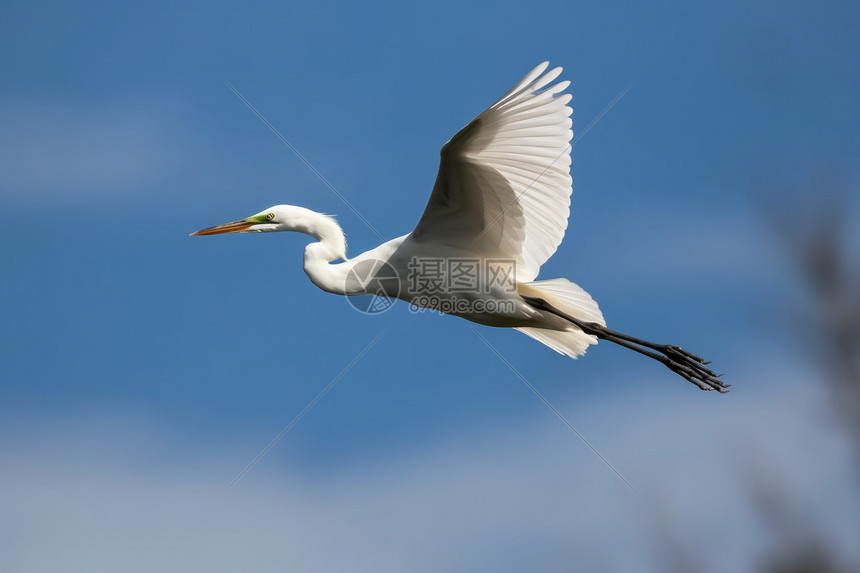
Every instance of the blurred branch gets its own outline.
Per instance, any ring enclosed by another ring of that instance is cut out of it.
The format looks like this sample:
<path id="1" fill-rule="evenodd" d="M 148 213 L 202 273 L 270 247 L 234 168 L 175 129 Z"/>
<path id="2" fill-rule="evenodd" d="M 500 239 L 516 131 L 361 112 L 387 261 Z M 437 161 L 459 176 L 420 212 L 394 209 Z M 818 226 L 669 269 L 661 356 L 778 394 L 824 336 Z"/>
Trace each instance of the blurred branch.
<path id="1" fill-rule="evenodd" d="M 824 371 L 824 381 L 831 389 L 837 408 L 851 429 L 857 451 L 860 457 L 860 264 L 852 259 L 849 251 L 847 218 L 851 208 L 847 184 L 830 181 L 829 186 L 819 189 L 812 197 L 801 200 L 773 202 L 778 208 L 768 209 L 768 216 L 810 295 L 810 307 L 804 314 L 803 324 L 810 326 L 802 334 L 812 336 L 816 356 Z"/>
<path id="2" fill-rule="evenodd" d="M 850 216 L 849 185 L 832 177 L 809 192 L 798 193 L 792 185 L 777 185 L 770 179 L 758 189 L 776 189 L 778 192 L 756 194 L 764 221 L 769 224 L 796 269 L 796 273 L 809 295 L 799 314 L 801 319 L 796 334 L 817 359 L 823 374 L 818 380 L 830 390 L 836 408 L 849 427 L 858 461 L 860 458 L 860 261 L 852 260 L 848 221 Z M 767 452 L 758 452 L 743 465 L 754 512 L 770 535 L 770 548 L 765 547 L 766 558 L 753 565 L 753 570 L 763 573 L 846 573 L 858 570 L 841 563 L 826 538 L 814 525 L 815 508 L 808 506 L 786 489 L 785 475 L 767 469 L 773 465 L 762 463 Z M 710 567 L 700 555 L 683 543 L 681 535 L 674 530 L 658 504 L 651 513 L 653 542 L 663 572 L 705 573 Z"/>
<path id="3" fill-rule="evenodd" d="M 785 553 L 772 556 L 758 568 L 765 573 L 847 573 L 847 571 L 836 564 L 828 551 L 822 547 L 815 544 L 805 546 L 794 547 Z"/>
<path id="4" fill-rule="evenodd" d="M 770 534 L 772 546 L 764 560 L 758 564 L 757 570 L 763 573 L 849 573 L 848 569 L 839 564 L 832 549 L 827 544 L 824 537 L 813 525 L 813 511 L 789 492 L 780 473 L 773 471 L 773 464 L 763 463 L 762 457 L 767 453 L 760 453 L 756 457 L 747 459 L 744 472 L 753 505 L 759 518 Z"/>
<path id="5" fill-rule="evenodd" d="M 805 342 L 812 342 L 813 352 L 823 371 L 823 383 L 829 388 L 837 410 L 848 425 L 857 456 L 860 461 L 860 263 L 851 260 L 847 221 L 851 209 L 847 182 L 832 177 L 813 189 L 813 193 L 801 193 L 802 199 L 791 199 L 793 189 L 784 187 L 771 197 L 763 211 L 794 265 L 809 295 L 809 304 L 801 312 L 801 335 Z M 751 494 L 759 516 L 772 533 L 777 546 L 757 568 L 764 573 L 835 573 L 847 571 L 838 561 L 821 536 L 810 526 L 810 512 L 779 487 L 779 483 L 759 471 L 752 481 Z"/>

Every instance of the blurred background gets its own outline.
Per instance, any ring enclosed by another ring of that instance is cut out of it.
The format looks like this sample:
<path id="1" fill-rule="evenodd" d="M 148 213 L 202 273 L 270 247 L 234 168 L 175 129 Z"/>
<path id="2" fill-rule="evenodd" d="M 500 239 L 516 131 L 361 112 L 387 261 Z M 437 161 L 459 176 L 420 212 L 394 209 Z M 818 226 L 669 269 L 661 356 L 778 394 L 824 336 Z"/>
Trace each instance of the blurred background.
<path id="1" fill-rule="evenodd" d="M 285 2 L 53 3 L 36 1 L 0 7 L 0 569 L 7 572 L 217 571 L 844 572 L 860 570 L 860 142 L 859 8 L 852 2 L 690 3 L 440 2 L 422 4 Z M 652 340 L 679 344 L 707 357 L 734 387 L 727 396 L 701 392 L 654 362 L 604 343 L 574 363 L 514 331 L 479 330 L 630 484 L 634 492 L 457 318 L 409 314 L 405 304 L 369 317 L 311 285 L 300 267 L 304 235 L 188 237 L 189 232 L 287 202 L 338 215 L 355 255 L 380 241 L 224 84 L 232 83 L 387 239 L 404 234 L 416 224 L 436 176 L 439 147 L 541 60 L 564 66 L 573 100 L 575 142 L 571 227 L 540 278 L 569 277 L 595 296 L 612 328 Z M 224 488 L 387 326 L 390 330 L 227 492 Z"/>

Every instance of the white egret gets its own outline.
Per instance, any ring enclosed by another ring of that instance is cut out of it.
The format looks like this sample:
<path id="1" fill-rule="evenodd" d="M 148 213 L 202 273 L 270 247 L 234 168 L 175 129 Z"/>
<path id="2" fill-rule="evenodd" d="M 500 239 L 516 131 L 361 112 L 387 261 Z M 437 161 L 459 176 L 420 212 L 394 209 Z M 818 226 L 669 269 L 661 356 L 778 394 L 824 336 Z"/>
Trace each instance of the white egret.
<path id="1" fill-rule="evenodd" d="M 560 353 L 575 358 L 602 338 L 657 360 L 703 390 L 728 390 L 701 358 L 676 346 L 651 343 L 608 329 L 598 305 L 586 291 L 564 278 L 536 280 L 539 270 L 561 244 L 568 222 L 572 181 L 569 173 L 572 132 L 570 95 L 562 93 L 569 85 L 568 81 L 553 83 L 563 71 L 560 67 L 547 72 L 548 61 L 538 66 L 442 147 L 438 175 L 425 211 L 412 232 L 348 259 L 344 232 L 333 217 L 296 206 L 276 205 L 247 218 L 198 231 L 192 235 L 292 231 L 304 233 L 318 239 L 304 249 L 304 270 L 314 284 L 325 291 L 342 295 L 380 295 L 404 300 L 418 307 L 433 308 L 483 325 L 515 328 Z"/>

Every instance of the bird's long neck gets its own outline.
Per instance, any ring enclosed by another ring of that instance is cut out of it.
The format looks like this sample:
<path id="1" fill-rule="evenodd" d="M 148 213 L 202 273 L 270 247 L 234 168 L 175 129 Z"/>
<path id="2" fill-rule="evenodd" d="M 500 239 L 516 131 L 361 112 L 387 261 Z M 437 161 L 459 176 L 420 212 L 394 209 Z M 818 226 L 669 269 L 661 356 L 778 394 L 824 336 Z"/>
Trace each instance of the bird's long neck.
<path id="1" fill-rule="evenodd" d="M 337 294 L 345 294 L 344 272 L 335 265 L 329 264 L 340 259 L 346 260 L 346 242 L 344 234 L 341 228 L 333 217 L 302 208 L 300 214 L 294 221 L 294 230 L 315 237 L 319 242 L 311 243 L 305 248 L 303 268 L 313 283 L 323 290 Z"/>

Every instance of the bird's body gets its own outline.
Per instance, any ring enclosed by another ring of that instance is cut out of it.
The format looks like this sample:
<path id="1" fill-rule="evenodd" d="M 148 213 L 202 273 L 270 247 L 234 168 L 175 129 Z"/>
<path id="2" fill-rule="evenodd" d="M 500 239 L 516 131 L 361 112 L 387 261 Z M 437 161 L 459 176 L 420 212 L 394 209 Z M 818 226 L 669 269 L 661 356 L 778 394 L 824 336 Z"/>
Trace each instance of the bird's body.
<path id="1" fill-rule="evenodd" d="M 449 309 L 446 313 L 488 326 L 503 327 L 529 327 L 563 331 L 572 331 L 568 322 L 553 315 L 535 309 L 523 300 L 517 289 L 532 293 L 525 284 L 517 284 L 515 289 L 508 288 L 504 284 L 487 284 L 486 275 L 478 275 L 475 287 L 454 292 L 435 292 L 430 296 L 425 296 L 410 287 L 409 277 L 414 271 L 415 261 L 440 260 L 446 261 L 476 259 L 474 252 L 456 247 L 442 246 L 417 241 L 409 234 L 388 241 L 353 258 L 347 258 L 341 255 L 342 232 L 332 226 L 333 221 L 331 217 L 298 207 L 279 206 L 270 209 L 286 218 L 295 217 L 301 209 L 302 226 L 307 234 L 318 238 L 319 242 L 309 244 L 305 250 L 303 268 L 313 284 L 327 292 L 347 296 L 370 295 L 399 299 L 416 306 L 434 310 Z M 494 311 L 476 310 L 480 302 L 493 301 Z M 489 265 L 485 259 L 478 259 L 478 267 Z"/>
<path id="2" fill-rule="evenodd" d="M 713 373 L 704 367 L 701 359 L 674 346 L 656 345 L 608 330 L 598 305 L 582 288 L 564 278 L 536 281 L 539 269 L 559 247 L 567 226 L 571 194 L 570 159 L 571 121 L 570 94 L 562 94 L 570 82 L 552 83 L 562 72 L 560 67 L 545 73 L 547 62 L 541 64 L 442 147 L 439 172 L 427 206 L 414 231 L 348 259 L 344 234 L 334 218 L 298 206 L 278 205 L 242 220 L 198 231 L 195 235 L 247 232 L 298 231 L 318 239 L 304 250 L 304 270 L 315 285 L 328 292 L 347 296 L 368 294 L 403 300 L 417 307 L 430 308 L 488 326 L 515 328 L 561 353 L 576 358 L 601 337 L 658 360 L 702 389 L 726 390 Z"/>
<path id="3" fill-rule="evenodd" d="M 305 269 L 314 284 L 330 292 L 346 295 L 383 295 L 389 298 L 396 298 L 419 307 L 435 310 L 445 309 L 445 313 L 489 326 L 549 328 L 555 330 L 569 330 L 569 325 L 553 316 L 548 316 L 527 304 L 518 293 L 519 284 L 512 289 L 502 283 L 487 281 L 486 273 L 478 274 L 472 288 L 456 290 L 438 289 L 431 294 L 424 294 L 412 285 L 409 277 L 415 272 L 416 261 L 472 261 L 478 269 L 493 265 L 485 258 L 476 258 L 474 252 L 462 249 L 419 242 L 410 234 L 386 242 L 353 258 L 331 266 L 336 268 L 326 273 L 324 281 L 335 275 L 335 284 L 342 287 L 337 290 L 328 290 L 316 273 L 318 266 L 315 261 L 308 265 L 307 255 Z M 480 309 L 480 303 L 493 301 L 494 310 Z"/>

